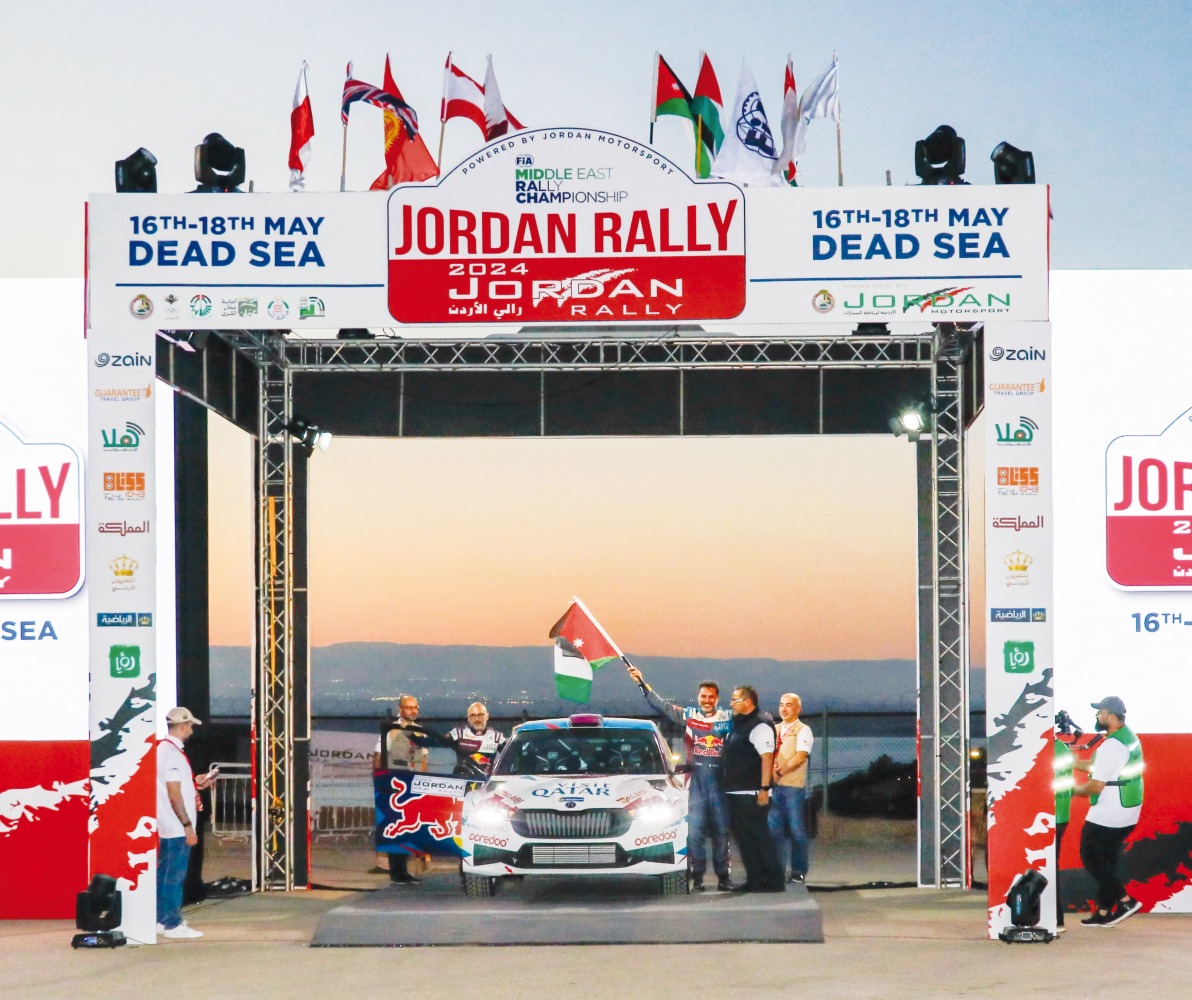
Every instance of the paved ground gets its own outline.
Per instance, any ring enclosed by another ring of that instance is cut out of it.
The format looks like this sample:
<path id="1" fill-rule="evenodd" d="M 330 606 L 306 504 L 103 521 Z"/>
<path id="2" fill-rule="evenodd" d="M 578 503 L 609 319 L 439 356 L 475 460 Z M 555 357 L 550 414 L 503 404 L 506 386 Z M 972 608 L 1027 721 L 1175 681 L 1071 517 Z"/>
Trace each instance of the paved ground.
<path id="1" fill-rule="evenodd" d="M 307 946 L 321 913 L 348 897 L 347 889 L 262 894 L 201 904 L 188 910 L 188 920 L 207 933 L 203 940 L 112 951 L 71 951 L 69 921 L 0 922 L 0 998 L 109 998 L 113 1000 L 172 997 L 219 1000 L 254 998 L 366 997 L 377 992 L 439 995 L 453 988 L 483 991 L 486 1000 L 582 995 L 583 1000 L 689 998 L 698 983 L 716 983 L 717 998 L 756 998 L 795 988 L 837 1000 L 960 997 L 1054 998 L 1065 995 L 1126 990 L 1134 1000 L 1181 996 L 1192 984 L 1192 915 L 1140 915 L 1111 930 L 1074 927 L 1051 945 L 1009 946 L 985 940 L 984 893 L 890 888 L 816 892 L 813 896 L 824 912 L 825 944 L 758 944 L 359 949 L 316 949 Z M 895 832 L 885 841 L 817 843 L 811 885 L 824 887 L 914 879 L 914 846 Z M 385 876 L 360 874 L 370 855 L 366 846 L 319 847 L 315 878 L 325 885 L 374 884 Z M 229 873 L 230 858 L 220 856 L 205 872 L 208 880 Z"/>

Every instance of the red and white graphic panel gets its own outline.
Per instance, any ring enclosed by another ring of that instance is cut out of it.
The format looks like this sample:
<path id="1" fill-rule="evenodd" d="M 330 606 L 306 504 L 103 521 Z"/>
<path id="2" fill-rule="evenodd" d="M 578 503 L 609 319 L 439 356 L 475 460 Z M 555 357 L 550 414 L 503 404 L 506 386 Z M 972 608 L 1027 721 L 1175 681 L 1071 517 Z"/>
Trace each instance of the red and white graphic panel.
<path id="1" fill-rule="evenodd" d="M 388 202 L 389 310 L 396 321 L 408 324 L 678 322 L 739 317 L 746 305 L 744 195 L 736 185 L 725 182 L 695 182 L 669 160 L 645 146 L 605 132 L 582 129 L 545 129 L 522 132 L 486 147 L 436 184 L 395 187 Z"/>
<path id="2" fill-rule="evenodd" d="M 1190 408 L 1157 435 L 1123 435 L 1110 442 L 1106 452 L 1106 569 L 1111 580 L 1119 587 L 1130 589 L 1178 590 L 1192 587 L 1192 412 Z"/>
<path id="3" fill-rule="evenodd" d="M 68 597 L 77 592 L 83 583 L 82 462 L 76 450 L 66 443 L 25 441 L 0 417 L 0 600 L 56 599 Z"/>
<path id="4" fill-rule="evenodd" d="M 87 740 L 0 742 L 0 877 L 0 919 L 60 919 L 74 916 L 75 896 L 88 882 L 86 843 L 89 805 L 88 777 L 90 750 Z"/>

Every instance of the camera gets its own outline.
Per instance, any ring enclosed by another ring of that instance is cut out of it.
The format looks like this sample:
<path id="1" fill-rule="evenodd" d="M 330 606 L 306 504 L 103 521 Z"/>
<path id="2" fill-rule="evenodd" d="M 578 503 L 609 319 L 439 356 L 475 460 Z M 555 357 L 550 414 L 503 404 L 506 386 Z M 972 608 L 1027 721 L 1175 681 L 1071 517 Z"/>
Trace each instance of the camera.
<path id="1" fill-rule="evenodd" d="M 1070 715 L 1065 710 L 1061 710 L 1056 715 L 1054 721 L 1057 732 L 1061 735 L 1072 737 L 1073 742 L 1080 739 L 1083 735 L 1083 731 L 1073 721 Z"/>

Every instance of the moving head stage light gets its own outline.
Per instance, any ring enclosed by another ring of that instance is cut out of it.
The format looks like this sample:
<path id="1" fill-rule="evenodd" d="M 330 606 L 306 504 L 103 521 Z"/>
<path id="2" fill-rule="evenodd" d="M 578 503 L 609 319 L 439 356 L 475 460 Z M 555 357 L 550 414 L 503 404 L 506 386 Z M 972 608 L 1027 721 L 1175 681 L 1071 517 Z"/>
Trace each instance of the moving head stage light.
<path id="1" fill-rule="evenodd" d="M 96 874 L 92 878 L 88 888 L 76 896 L 76 926 L 82 933 L 74 935 L 71 942 L 72 948 L 112 948 L 124 945 L 127 940 L 122 932 L 114 930 L 122 921 L 122 898 L 115 879 L 108 875 Z"/>
<path id="2" fill-rule="evenodd" d="M 1035 184 L 1035 170 L 1032 152 L 1018 149 L 1007 142 L 1001 142 L 993 151 L 990 157 L 994 165 L 995 184 Z"/>
<path id="3" fill-rule="evenodd" d="M 115 162 L 115 188 L 118 193 L 157 193 L 156 158 L 150 151 L 142 147 L 124 159 Z"/>
<path id="4" fill-rule="evenodd" d="M 236 192 L 246 177 L 246 163 L 244 149 L 237 147 L 219 133 L 209 133 L 195 149 L 195 177 L 199 184 L 196 193 Z"/>
<path id="5" fill-rule="evenodd" d="M 915 145 L 915 171 L 923 185 L 953 185 L 966 183 L 963 179 L 966 163 L 965 140 L 959 136 L 954 128 L 948 125 L 941 125 L 925 139 L 918 140 Z"/>
<path id="6" fill-rule="evenodd" d="M 1037 870 L 1031 869 L 1017 878 L 1007 893 L 1006 903 L 1010 911 L 1011 926 L 1004 929 L 997 936 L 1006 943 L 1049 943 L 1055 936 L 1049 930 L 1037 926 L 1041 917 L 1041 898 L 1049 880 Z"/>

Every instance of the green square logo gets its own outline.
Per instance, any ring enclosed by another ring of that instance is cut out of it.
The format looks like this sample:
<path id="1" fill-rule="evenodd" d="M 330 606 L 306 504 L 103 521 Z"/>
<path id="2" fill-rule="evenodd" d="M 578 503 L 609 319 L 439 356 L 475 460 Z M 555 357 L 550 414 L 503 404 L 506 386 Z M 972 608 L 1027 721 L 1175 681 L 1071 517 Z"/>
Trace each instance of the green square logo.
<path id="1" fill-rule="evenodd" d="M 141 648 L 137 645 L 112 645 L 109 653 L 110 673 L 112 678 L 137 678 L 140 674 L 140 666 Z"/>
<path id="2" fill-rule="evenodd" d="M 1035 668 L 1035 653 L 1033 641 L 1025 641 L 1007 640 L 1004 644 L 1004 665 L 1006 673 L 1032 673 Z"/>

